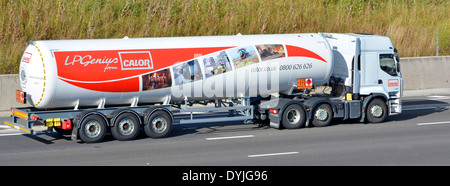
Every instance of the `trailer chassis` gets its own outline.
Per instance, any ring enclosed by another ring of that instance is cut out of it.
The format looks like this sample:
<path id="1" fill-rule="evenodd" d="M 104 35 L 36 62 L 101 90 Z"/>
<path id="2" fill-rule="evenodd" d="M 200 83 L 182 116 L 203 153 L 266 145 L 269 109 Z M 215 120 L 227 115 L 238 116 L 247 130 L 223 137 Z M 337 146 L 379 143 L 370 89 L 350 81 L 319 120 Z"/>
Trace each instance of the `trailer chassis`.
<path id="1" fill-rule="evenodd" d="M 3 123 L 32 135 L 37 134 L 33 127 L 36 125 L 42 125 L 47 127 L 46 133 L 55 130 L 62 134 L 71 134 L 71 139 L 76 140 L 80 139 L 85 142 L 98 142 L 102 140 L 107 130 L 110 131 L 116 139 L 123 140 L 130 140 L 135 138 L 137 134 L 126 130 L 125 127 L 132 128 L 137 131 L 143 127 L 148 137 L 158 138 L 167 136 L 170 132 L 173 125 L 208 123 L 220 121 L 253 121 L 254 108 L 250 103 L 250 97 L 243 97 L 239 100 L 229 98 L 225 101 L 217 99 L 213 101 L 215 107 L 195 108 L 191 108 L 192 104 L 186 97 L 183 105 L 173 105 L 171 104 L 136 106 L 136 104 L 131 106 L 98 108 L 73 109 L 55 110 L 39 110 L 33 107 L 11 108 L 11 118 Z M 130 132 L 135 136 L 128 136 Z"/>

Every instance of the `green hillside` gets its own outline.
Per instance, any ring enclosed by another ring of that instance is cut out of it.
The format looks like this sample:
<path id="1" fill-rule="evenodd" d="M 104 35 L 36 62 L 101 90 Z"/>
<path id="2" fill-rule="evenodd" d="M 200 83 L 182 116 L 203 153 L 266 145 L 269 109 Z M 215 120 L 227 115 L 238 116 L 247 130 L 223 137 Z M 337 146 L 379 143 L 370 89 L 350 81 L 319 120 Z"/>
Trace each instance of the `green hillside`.
<path id="1" fill-rule="evenodd" d="M 436 55 L 436 29 L 439 29 L 439 35 L 440 55 L 450 55 L 450 12 L 448 0 L 391 0 L 387 1 L 373 0 L 305 0 L 294 1 L 238 0 L 157 0 L 149 1 L 127 0 L 0 0 L 0 74 L 18 73 L 19 60 L 29 40 L 81 39 L 139 37 L 184 36 L 211 35 L 260 34 L 322 32 L 335 32 L 370 33 L 382 35 L 388 34 L 402 57 L 413 56 L 425 56 Z"/>

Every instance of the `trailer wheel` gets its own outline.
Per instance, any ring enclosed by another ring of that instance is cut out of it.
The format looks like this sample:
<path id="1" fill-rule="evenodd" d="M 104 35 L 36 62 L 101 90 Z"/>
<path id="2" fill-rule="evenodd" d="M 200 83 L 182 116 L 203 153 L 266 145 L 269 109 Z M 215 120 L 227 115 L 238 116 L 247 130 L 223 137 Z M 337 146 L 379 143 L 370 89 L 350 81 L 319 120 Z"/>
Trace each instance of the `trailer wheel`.
<path id="1" fill-rule="evenodd" d="M 147 122 L 144 126 L 144 130 L 147 136 L 151 138 L 160 138 L 165 137 L 170 133 L 172 126 L 172 122 L 171 118 L 167 112 L 163 111 L 155 111 L 154 114 L 153 112 Z"/>
<path id="2" fill-rule="evenodd" d="M 306 115 L 304 110 L 303 107 L 297 104 L 291 104 L 293 105 L 289 105 L 285 110 L 282 117 L 282 126 L 287 129 L 293 129 L 300 128 L 305 125 L 306 119 Z"/>
<path id="3" fill-rule="evenodd" d="M 130 140 L 131 140 L 135 139 L 139 132 L 140 127 L 140 123 L 138 118 L 133 114 L 131 113 L 126 112 L 121 114 L 114 120 L 114 125 L 111 129 L 111 132 L 114 138 L 121 141 Z"/>
<path id="4" fill-rule="evenodd" d="M 312 124 L 316 127 L 323 127 L 328 126 L 331 122 L 333 117 L 333 113 L 332 109 L 330 105 L 325 103 L 323 103 L 314 109 L 312 117 Z"/>
<path id="5" fill-rule="evenodd" d="M 379 123 L 384 121 L 387 115 L 387 107 L 386 103 L 382 100 L 378 98 L 375 98 L 369 103 L 367 109 L 366 108 L 366 113 L 367 121 L 370 123 Z"/>
<path id="6" fill-rule="evenodd" d="M 104 137 L 106 133 L 106 123 L 104 119 L 100 116 L 96 114 L 94 114 L 87 116 L 81 123 L 80 132 L 79 136 L 82 141 L 88 143 L 93 143 L 100 142 Z"/>

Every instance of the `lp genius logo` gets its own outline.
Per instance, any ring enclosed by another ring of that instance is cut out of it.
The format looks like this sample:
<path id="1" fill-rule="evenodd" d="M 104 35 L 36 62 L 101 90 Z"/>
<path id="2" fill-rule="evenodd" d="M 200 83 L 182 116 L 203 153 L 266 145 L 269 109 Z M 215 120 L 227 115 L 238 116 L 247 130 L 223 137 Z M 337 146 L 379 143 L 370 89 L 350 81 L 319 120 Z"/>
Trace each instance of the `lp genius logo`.
<path id="1" fill-rule="evenodd" d="M 153 69 L 153 63 L 150 52 L 148 51 L 132 51 L 128 52 L 119 52 L 119 55 L 121 63 L 121 69 L 124 70 L 136 70 L 149 69 Z"/>

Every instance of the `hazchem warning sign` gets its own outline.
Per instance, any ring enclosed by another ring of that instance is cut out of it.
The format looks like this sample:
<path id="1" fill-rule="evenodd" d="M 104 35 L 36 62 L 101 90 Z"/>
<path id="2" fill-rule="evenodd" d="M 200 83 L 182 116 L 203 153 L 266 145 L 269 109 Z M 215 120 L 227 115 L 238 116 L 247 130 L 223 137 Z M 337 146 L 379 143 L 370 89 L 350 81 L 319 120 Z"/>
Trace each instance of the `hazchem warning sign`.
<path id="1" fill-rule="evenodd" d="M 313 87 L 313 82 L 312 78 L 298 78 L 297 81 L 297 89 L 312 89 Z"/>

